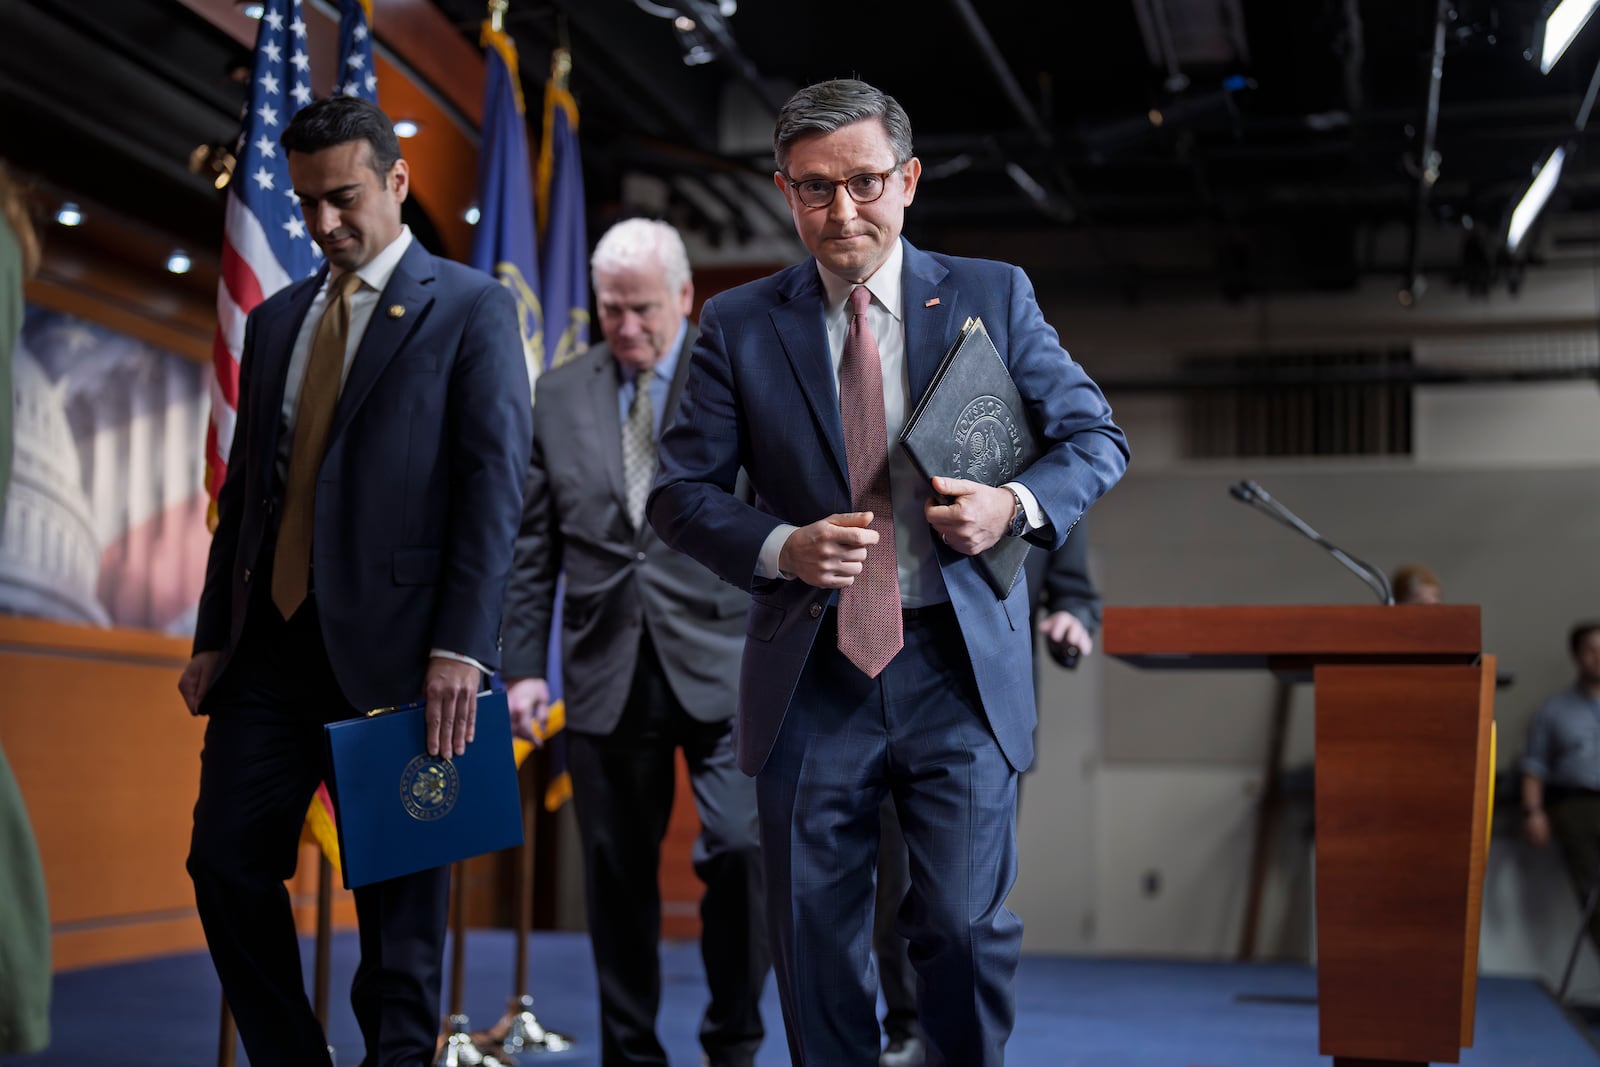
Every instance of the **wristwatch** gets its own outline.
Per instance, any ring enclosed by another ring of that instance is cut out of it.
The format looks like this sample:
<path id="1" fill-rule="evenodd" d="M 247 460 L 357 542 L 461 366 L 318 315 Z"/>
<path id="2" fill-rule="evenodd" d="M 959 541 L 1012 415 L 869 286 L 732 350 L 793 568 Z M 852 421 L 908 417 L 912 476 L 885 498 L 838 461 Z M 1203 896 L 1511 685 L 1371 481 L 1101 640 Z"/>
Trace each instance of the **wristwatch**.
<path id="1" fill-rule="evenodd" d="M 1013 496 L 1015 503 L 1015 510 L 1006 531 L 1008 537 L 1020 537 L 1027 531 L 1027 516 L 1020 495 L 1007 485 L 1006 490 Z"/>

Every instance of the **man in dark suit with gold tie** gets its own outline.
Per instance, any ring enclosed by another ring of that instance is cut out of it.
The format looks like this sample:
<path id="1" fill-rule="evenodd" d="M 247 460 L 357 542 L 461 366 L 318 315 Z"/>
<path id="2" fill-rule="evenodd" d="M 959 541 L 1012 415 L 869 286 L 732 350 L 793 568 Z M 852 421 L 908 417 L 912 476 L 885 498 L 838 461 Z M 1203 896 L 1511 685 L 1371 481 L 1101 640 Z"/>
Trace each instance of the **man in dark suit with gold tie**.
<path id="1" fill-rule="evenodd" d="M 505 672 L 514 724 L 525 733 L 548 713 L 547 653 L 554 620 L 557 575 L 565 571 L 561 650 L 569 766 L 584 858 L 586 905 L 599 985 L 603 1067 L 666 1067 L 668 1060 L 654 1029 L 660 1000 L 658 867 L 674 794 L 675 750 L 683 751 L 702 827 L 693 852 L 695 872 L 706 886 L 701 906 L 703 959 L 711 998 L 699 1031 L 709 1067 L 749 1067 L 764 1034 L 758 1004 L 770 963 L 764 927 L 754 783 L 736 767 L 731 730 L 748 597 L 661 542 L 642 515 L 656 468 L 656 438 L 677 407 L 696 331 L 687 321 L 694 290 L 683 240 L 669 224 L 632 218 L 613 226 L 598 242 L 591 262 L 604 344 L 538 379 L 534 443 L 505 623 Z"/>
<path id="2" fill-rule="evenodd" d="M 324 768 L 322 726 L 372 709 L 425 698 L 429 754 L 461 755 L 473 735 L 476 691 L 498 660 L 498 629 L 531 434 L 528 383 L 514 300 L 492 278 L 427 253 L 400 220 L 410 178 L 387 115 L 367 101 L 335 96 L 300 109 L 280 139 L 308 229 L 329 268 L 266 299 L 248 317 L 241 364 L 237 423 L 196 625 L 194 655 L 178 686 L 192 713 L 208 715 L 189 866 L 210 951 L 254 1067 L 312 1067 L 330 1064 L 325 1038 L 304 992 L 294 923 L 283 881 L 294 872 L 301 823 Z M 449 871 L 441 867 L 356 889 L 361 954 L 350 997 L 365 1040 L 365 1067 L 420 1067 L 432 1061 L 438 1028 Z"/>

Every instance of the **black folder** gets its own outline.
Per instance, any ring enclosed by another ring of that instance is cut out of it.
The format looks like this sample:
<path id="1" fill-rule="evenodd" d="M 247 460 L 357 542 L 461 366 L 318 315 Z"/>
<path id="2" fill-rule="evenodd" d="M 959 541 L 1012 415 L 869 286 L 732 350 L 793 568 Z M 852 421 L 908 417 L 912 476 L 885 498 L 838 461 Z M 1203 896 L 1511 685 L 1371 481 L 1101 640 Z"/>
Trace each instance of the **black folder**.
<path id="1" fill-rule="evenodd" d="M 325 727 L 330 770 L 328 784 L 334 801 L 345 887 L 352 888 L 523 843 L 522 815 L 506 697 L 504 691 L 479 694 L 475 734 L 464 755 L 447 760 L 426 755 L 424 708 L 419 704 L 377 712 L 366 717 L 332 723 Z"/>
<path id="2" fill-rule="evenodd" d="M 980 319 L 969 319 L 906 423 L 898 439 L 923 477 L 955 477 L 997 486 L 1012 480 L 1041 453 L 1039 440 L 1028 421 L 1019 392 Z M 1006 537 L 974 558 L 978 567 L 999 598 L 1008 597 L 1031 547 L 1025 539 Z"/>

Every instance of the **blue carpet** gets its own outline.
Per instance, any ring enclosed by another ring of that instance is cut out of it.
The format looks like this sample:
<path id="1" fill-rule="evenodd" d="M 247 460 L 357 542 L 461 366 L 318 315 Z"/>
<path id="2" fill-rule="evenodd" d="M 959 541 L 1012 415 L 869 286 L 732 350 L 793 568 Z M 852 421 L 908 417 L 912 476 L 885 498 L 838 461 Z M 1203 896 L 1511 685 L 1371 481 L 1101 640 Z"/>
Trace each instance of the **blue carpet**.
<path id="1" fill-rule="evenodd" d="M 1301 965 L 1185 963 L 1069 957 L 1026 957 L 1018 979 L 1018 1022 L 1007 1056 L 1012 1067 L 1326 1067 L 1332 1061 L 1317 1054 L 1314 971 Z M 59 974 L 55 985 L 52 1048 L 40 1054 L 7 1059 L 7 1067 L 207 1067 L 215 1063 L 219 993 L 207 956 L 190 954 Z M 1528 980 L 1485 979 L 1480 982 L 1476 1046 L 1462 1054 L 1464 1067 L 1597 1067 L 1600 1051 L 1536 983 Z M 598 1049 L 593 970 L 586 939 L 582 934 L 539 933 L 532 940 L 529 959 L 536 1013 L 546 1026 L 572 1034 L 579 1043 L 569 1052 L 522 1057 L 525 1065 L 597 1067 Z M 671 943 L 663 949 L 664 987 L 660 1032 L 675 1067 L 697 1067 L 699 1052 L 695 1034 L 706 999 L 698 950 L 693 944 Z M 504 1011 L 515 939 L 504 931 L 475 931 L 469 935 L 464 1004 L 476 1027 L 486 1027 Z M 340 1067 L 352 1067 L 360 1058 L 360 1038 L 345 999 L 357 952 L 352 932 L 335 937 L 331 1034 Z M 758 1067 L 788 1065 L 775 990 L 769 980 L 763 1005 L 769 1033 Z"/>

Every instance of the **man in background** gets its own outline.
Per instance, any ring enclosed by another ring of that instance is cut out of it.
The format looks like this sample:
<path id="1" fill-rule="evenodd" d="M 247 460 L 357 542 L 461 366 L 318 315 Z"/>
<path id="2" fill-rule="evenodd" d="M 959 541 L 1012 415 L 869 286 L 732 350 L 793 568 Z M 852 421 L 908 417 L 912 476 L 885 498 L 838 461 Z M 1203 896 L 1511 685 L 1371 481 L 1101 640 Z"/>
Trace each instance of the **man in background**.
<path id="1" fill-rule="evenodd" d="M 1543 848 L 1554 836 L 1580 900 L 1600 880 L 1600 620 L 1579 623 L 1569 632 L 1569 650 L 1578 671 L 1573 685 L 1551 696 L 1539 707 L 1530 724 L 1522 764 L 1522 797 L 1525 833 L 1532 843 Z M 1600 911 L 1590 924 L 1591 940 L 1600 949 Z"/>
<path id="2" fill-rule="evenodd" d="M 895 931 L 895 922 L 909 886 L 909 861 L 897 813 L 891 800 L 881 806 L 882 834 L 879 850 L 873 940 L 885 1010 L 883 1021 L 886 1043 L 879 1060 L 880 1067 L 921 1067 L 926 1061 L 926 1042 L 917 1014 L 915 973 L 909 960 L 909 943 Z M 1035 616 L 1040 616 L 1036 629 L 1049 656 L 1064 669 L 1075 669 L 1081 657 L 1093 653 L 1093 637 L 1100 625 L 1102 601 L 1088 573 L 1086 523 L 1081 520 L 1065 543 L 1052 553 L 1035 548 L 1026 557 L 1024 574 Z M 1035 641 L 1034 662 L 1036 687 L 1040 643 Z"/>
<path id="3" fill-rule="evenodd" d="M 1407 564 L 1396 569 L 1389 580 L 1397 604 L 1437 604 L 1442 602 L 1442 588 L 1439 578 L 1431 569 L 1419 564 Z"/>
<path id="4" fill-rule="evenodd" d="M 700 818 L 692 864 L 705 889 L 701 905 L 703 959 L 711 997 L 699 1032 L 710 1067 L 750 1067 L 764 1034 L 758 1006 L 770 964 L 764 923 L 754 783 L 736 768 L 731 724 L 749 598 L 662 542 L 643 517 L 646 495 L 656 473 L 656 438 L 677 407 L 697 331 L 687 321 L 694 292 L 686 252 L 679 233 L 664 222 L 631 218 L 612 227 L 595 247 L 591 265 L 603 344 L 537 380 L 533 450 L 504 626 L 508 694 L 517 731 L 530 738 L 548 715 L 547 657 L 560 575 L 564 574 L 561 644 L 568 760 L 584 860 L 585 897 L 600 997 L 603 1066 L 666 1067 L 668 1060 L 655 1030 L 661 995 L 659 855 L 673 805 L 676 751 L 682 750 Z"/>
<path id="5" fill-rule="evenodd" d="M 324 724 L 424 698 L 429 755 L 462 755 L 474 732 L 475 695 L 498 661 L 499 627 L 531 437 L 528 382 L 514 300 L 493 278 L 425 252 L 400 219 L 410 177 L 387 115 L 368 102 L 337 95 L 300 109 L 281 135 L 295 196 L 329 268 L 266 299 L 248 317 L 240 369 L 238 418 L 197 618 L 193 656 L 178 685 L 191 713 L 208 715 L 189 864 L 210 952 L 254 1067 L 330 1067 L 328 1044 L 303 988 L 296 930 L 283 881 L 294 873 L 306 807 L 324 773 Z M 365 1067 L 421 1067 L 432 1062 L 439 1028 L 442 957 L 449 892 L 448 868 L 434 868 L 355 889 L 361 955 L 350 998 L 365 1041 Z"/>

